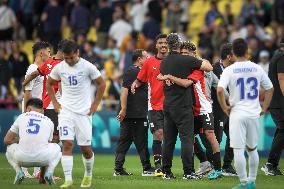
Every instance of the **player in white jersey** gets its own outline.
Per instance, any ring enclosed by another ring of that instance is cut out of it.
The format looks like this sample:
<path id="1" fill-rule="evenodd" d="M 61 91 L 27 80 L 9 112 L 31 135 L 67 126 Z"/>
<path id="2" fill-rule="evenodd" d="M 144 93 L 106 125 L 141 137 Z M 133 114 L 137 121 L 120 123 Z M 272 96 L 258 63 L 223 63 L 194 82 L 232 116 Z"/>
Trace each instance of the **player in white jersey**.
<path id="1" fill-rule="evenodd" d="M 26 77 L 39 68 L 50 56 L 50 44 L 46 42 L 41 41 L 35 43 L 32 48 L 35 59 L 34 63 L 29 66 L 25 77 Z M 43 79 L 45 79 L 41 76 L 39 76 L 34 79 L 27 85 L 24 87 L 24 97 L 22 103 L 22 112 L 25 112 L 26 102 L 31 98 L 37 98 L 42 99 L 43 85 Z M 34 168 L 34 171 L 33 176 L 30 175 L 27 168 L 23 168 L 26 177 L 29 178 L 38 177 L 39 175 L 39 168 Z"/>
<path id="2" fill-rule="evenodd" d="M 53 172 L 61 157 L 61 150 L 58 144 L 50 143 L 52 140 L 54 127 L 52 121 L 47 117 L 43 115 L 43 105 L 41 100 L 37 98 L 32 98 L 28 100 L 26 110 L 27 112 L 20 115 L 13 124 L 10 129 L 7 133 L 4 139 L 4 144 L 8 145 L 6 155 L 7 159 L 11 166 L 15 169 L 16 173 L 14 184 L 20 184 L 23 180 L 25 176 L 23 170 L 22 172 L 21 166 L 30 167 L 38 166 L 41 167 L 47 167 L 45 174 L 42 168 L 42 177 L 44 174 L 44 179 L 50 184 L 54 183 L 53 176 L 52 178 Z"/>
<path id="3" fill-rule="evenodd" d="M 273 93 L 273 86 L 265 71 L 258 65 L 246 59 L 248 52 L 248 47 L 244 39 L 236 39 L 233 43 L 233 52 L 237 59 L 234 64 L 224 69 L 218 84 L 217 94 L 220 105 L 225 113 L 229 116 L 230 120 L 229 127 L 229 134 L 231 139 L 230 144 L 234 151 L 234 155 L 235 167 L 241 183 L 232 189 L 256 188 L 255 183 L 259 161 L 259 158 L 257 150 L 257 145 L 259 129 L 259 118 L 267 109 L 270 103 Z M 262 109 L 259 102 L 259 91 L 261 85 L 265 90 L 265 98 Z M 247 176 L 246 165 L 246 161 L 244 153 L 246 151 L 249 158 L 249 173 Z M 228 86 L 229 92 L 229 105 L 226 104 L 224 93 Z"/>
<path id="4" fill-rule="evenodd" d="M 33 50 L 33 54 L 35 58 L 35 59 L 34 63 L 29 66 L 26 72 L 25 78 L 26 77 L 39 68 L 50 56 L 50 47 L 49 43 L 41 41 L 35 43 L 32 48 Z M 37 98 L 42 99 L 43 83 L 43 79 L 45 79 L 41 76 L 38 76 L 30 82 L 25 86 L 24 87 L 24 98 L 22 102 L 22 112 L 26 111 L 25 110 L 25 102 L 26 102 L 31 98 Z"/>
<path id="5" fill-rule="evenodd" d="M 92 128 L 91 115 L 96 112 L 98 106 L 102 98 L 105 88 L 105 82 L 101 76 L 101 74 L 95 66 L 91 63 L 82 58 L 79 57 L 79 47 L 75 42 L 68 40 L 63 45 L 62 49 L 64 56 L 64 60 L 55 66 L 51 72 L 50 76 L 47 81 L 47 91 L 50 97 L 56 111 L 59 112 L 59 136 L 61 141 L 63 141 L 63 155 L 61 161 L 65 177 L 65 183 L 60 187 L 63 188 L 70 187 L 73 183 L 72 177 L 73 159 L 72 152 L 74 139 L 76 136 L 77 143 L 80 147 L 83 154 L 82 158 L 85 168 L 85 172 L 81 187 L 89 187 L 91 186 L 94 157 L 91 146 L 92 136 Z M 61 78 L 62 93 L 61 104 L 56 100 L 53 88 L 54 82 L 59 80 Z M 96 97 L 92 103 L 93 96 L 91 89 L 91 82 L 94 81 L 97 85 Z"/>

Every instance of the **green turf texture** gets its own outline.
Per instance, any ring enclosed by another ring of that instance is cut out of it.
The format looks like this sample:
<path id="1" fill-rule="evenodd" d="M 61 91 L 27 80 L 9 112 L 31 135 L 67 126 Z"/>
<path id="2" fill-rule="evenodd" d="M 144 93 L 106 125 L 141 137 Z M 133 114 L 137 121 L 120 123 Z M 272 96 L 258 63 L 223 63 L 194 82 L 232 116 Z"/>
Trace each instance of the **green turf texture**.
<path id="1" fill-rule="evenodd" d="M 182 188 L 191 189 L 230 189 L 239 182 L 237 177 L 225 177 L 217 180 L 211 181 L 206 178 L 196 181 L 192 181 L 182 180 L 183 171 L 182 170 L 181 160 L 179 156 L 174 157 L 173 167 L 172 171 L 177 176 L 177 180 L 164 180 L 160 178 L 148 177 L 141 177 L 142 168 L 138 156 L 127 156 L 125 166 L 129 172 L 134 173 L 134 176 L 128 177 L 113 177 L 114 155 L 96 155 L 93 175 L 92 188 L 99 189 L 166 189 L 177 189 Z M 51 186 L 47 185 L 39 185 L 37 179 L 25 179 L 21 185 L 12 185 L 14 179 L 15 173 L 8 163 L 4 154 L 0 154 L 0 189 L 14 189 L 18 188 L 25 189 L 48 188 L 58 188 L 62 184 L 64 179 L 57 181 L 55 185 Z M 257 189 L 284 189 L 284 176 L 278 177 L 265 176 L 263 172 L 259 170 L 257 180 Z M 74 185 L 72 188 L 79 188 L 84 172 L 84 167 L 82 161 L 81 155 L 75 155 L 74 158 L 73 177 Z M 63 178 L 63 172 L 60 162 L 54 174 Z M 282 171 L 284 167 L 284 159 L 281 159 L 280 166 Z M 266 159 L 261 158 L 260 165 L 261 167 Z"/>

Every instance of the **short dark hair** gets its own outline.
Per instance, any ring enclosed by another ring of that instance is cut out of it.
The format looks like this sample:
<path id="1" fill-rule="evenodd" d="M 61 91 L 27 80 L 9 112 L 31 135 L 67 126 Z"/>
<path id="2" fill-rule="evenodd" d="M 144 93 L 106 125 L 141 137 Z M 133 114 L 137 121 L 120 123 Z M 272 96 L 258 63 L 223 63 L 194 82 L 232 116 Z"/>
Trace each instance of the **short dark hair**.
<path id="1" fill-rule="evenodd" d="M 132 54 L 132 60 L 134 64 L 135 60 L 136 62 L 139 57 L 141 58 L 143 55 L 142 53 L 144 53 L 142 52 L 146 50 L 140 49 L 135 49 Z"/>
<path id="2" fill-rule="evenodd" d="M 32 46 L 32 50 L 34 57 L 37 53 L 37 52 L 43 49 L 45 49 L 49 47 L 51 47 L 51 46 L 48 42 L 42 41 L 41 41 L 34 43 L 34 45 Z"/>
<path id="3" fill-rule="evenodd" d="M 225 43 L 227 44 L 223 44 L 221 47 L 221 50 L 220 55 L 222 60 L 224 60 L 228 57 L 227 56 L 232 54 L 232 43 Z"/>
<path id="4" fill-rule="evenodd" d="M 196 48 L 195 44 L 189 41 L 185 41 L 181 43 L 181 47 L 179 48 L 184 49 L 186 49 L 190 51 L 196 51 L 197 48 Z"/>
<path id="5" fill-rule="evenodd" d="M 166 41 L 167 39 L 168 46 L 170 50 L 170 51 L 174 50 L 178 50 L 176 49 L 180 48 L 181 44 L 181 40 L 179 35 L 176 33 L 172 33 L 168 35 Z"/>
<path id="6" fill-rule="evenodd" d="M 162 39 L 167 38 L 167 34 L 158 34 L 155 39 L 155 45 L 159 39 Z"/>
<path id="7" fill-rule="evenodd" d="M 42 109 L 43 108 L 43 104 L 42 100 L 41 100 L 38 98 L 31 98 L 27 101 L 26 106 L 26 108 L 29 106 L 39 109 Z"/>
<path id="8" fill-rule="evenodd" d="M 241 38 L 237 38 L 239 39 L 235 39 L 233 42 L 232 49 L 233 47 L 233 53 L 238 57 L 246 56 L 245 55 L 248 49 L 248 46 L 245 40 Z"/>
<path id="9" fill-rule="evenodd" d="M 71 40 L 66 40 L 62 45 L 62 52 L 66 54 L 68 54 L 76 52 L 79 48 L 79 47 L 75 41 Z"/>
<path id="10" fill-rule="evenodd" d="M 57 50 L 62 52 L 64 43 L 69 40 L 65 39 L 64 39 L 60 41 L 57 46 Z"/>

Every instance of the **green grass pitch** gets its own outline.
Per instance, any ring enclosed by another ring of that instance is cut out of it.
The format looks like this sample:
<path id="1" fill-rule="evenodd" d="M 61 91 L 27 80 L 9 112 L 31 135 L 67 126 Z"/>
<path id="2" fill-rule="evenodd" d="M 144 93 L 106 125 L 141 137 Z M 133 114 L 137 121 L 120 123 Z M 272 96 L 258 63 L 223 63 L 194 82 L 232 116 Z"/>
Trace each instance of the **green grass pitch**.
<path id="1" fill-rule="evenodd" d="M 182 171 L 181 160 L 179 156 L 174 156 L 173 169 L 173 173 L 177 176 L 177 180 L 164 180 L 160 178 L 148 177 L 141 177 L 142 168 L 138 156 L 127 156 L 125 166 L 129 172 L 134 173 L 134 176 L 128 177 L 113 177 L 114 157 L 113 155 L 96 155 L 95 160 L 93 182 L 91 188 L 100 189 L 167 189 L 177 189 L 182 188 L 191 189 L 230 189 L 239 182 L 237 177 L 226 177 L 213 181 L 209 181 L 206 177 L 198 181 L 190 181 L 182 180 Z M 23 189 L 50 188 L 58 188 L 63 183 L 63 179 L 56 182 L 56 185 L 51 186 L 47 185 L 39 185 L 36 179 L 25 179 L 21 185 L 12 185 L 14 179 L 15 173 L 8 163 L 4 154 L 0 154 L 0 189 L 14 189 L 19 188 Z M 277 189 L 284 188 L 284 177 L 269 177 L 264 175 L 262 171 L 259 170 L 257 180 L 257 189 Z M 81 157 L 81 155 L 75 155 L 74 158 L 73 177 L 74 181 L 74 188 L 79 188 L 84 173 L 84 169 Z M 54 174 L 63 178 L 63 174 L 61 164 L 59 164 Z M 281 171 L 284 167 L 284 159 L 280 161 Z M 266 159 L 261 158 L 260 165 L 261 167 Z"/>

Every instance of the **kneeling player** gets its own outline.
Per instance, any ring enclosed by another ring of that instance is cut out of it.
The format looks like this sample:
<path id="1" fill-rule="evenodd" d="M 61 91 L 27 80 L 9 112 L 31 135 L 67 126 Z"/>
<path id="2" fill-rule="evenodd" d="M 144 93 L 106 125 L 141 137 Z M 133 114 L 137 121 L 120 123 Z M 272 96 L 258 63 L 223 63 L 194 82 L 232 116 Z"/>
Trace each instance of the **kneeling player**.
<path id="1" fill-rule="evenodd" d="M 6 155 L 7 159 L 11 166 L 15 169 L 16 173 L 14 184 L 20 184 L 23 180 L 25 176 L 21 168 L 22 166 L 27 167 L 43 167 L 41 168 L 47 167 L 46 172 L 42 171 L 41 178 L 46 180 L 49 184 L 53 184 L 54 182 L 52 175 L 54 170 L 60 159 L 62 154 L 59 145 L 53 143 L 49 143 L 52 139 L 54 126 L 50 119 L 43 115 L 42 102 L 40 99 L 32 98 L 26 103 L 26 108 L 27 112 L 20 115 L 16 120 L 7 133 L 4 139 L 4 143 L 8 145 Z M 19 136 L 19 140 L 17 139 L 17 135 Z"/>

